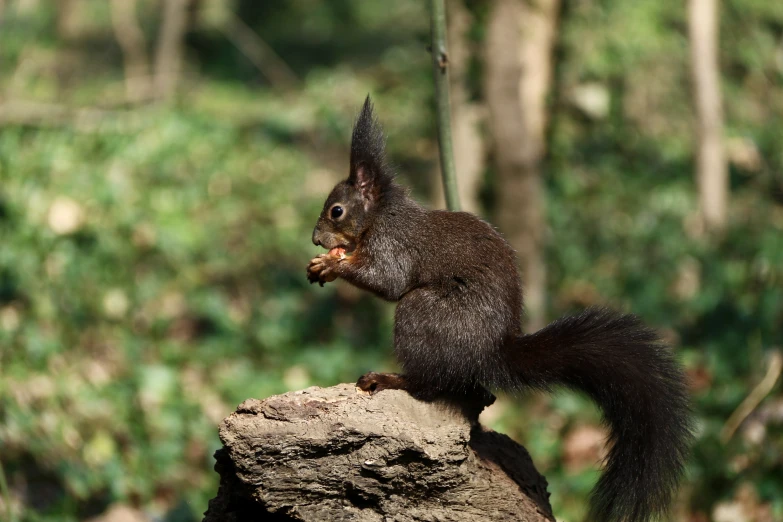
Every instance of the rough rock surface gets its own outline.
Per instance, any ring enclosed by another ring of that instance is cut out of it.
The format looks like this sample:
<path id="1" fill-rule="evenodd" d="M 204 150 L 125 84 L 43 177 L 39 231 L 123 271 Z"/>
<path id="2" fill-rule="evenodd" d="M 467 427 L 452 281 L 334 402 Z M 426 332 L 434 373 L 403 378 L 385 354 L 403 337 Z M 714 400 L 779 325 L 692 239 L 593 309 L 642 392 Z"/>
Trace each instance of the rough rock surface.
<path id="1" fill-rule="evenodd" d="M 344 384 L 329 388 L 310 388 L 262 400 L 248 399 L 222 423 L 219 433 L 225 447 L 216 453 L 216 469 L 221 477 L 219 492 L 210 502 L 204 521 L 365 521 L 369 522 L 450 521 L 553 521 L 544 478 L 537 473 L 526 450 L 505 436 L 473 425 L 458 414 L 440 405 L 417 401 L 403 391 L 386 390 L 371 396 L 357 390 L 353 385 Z"/>

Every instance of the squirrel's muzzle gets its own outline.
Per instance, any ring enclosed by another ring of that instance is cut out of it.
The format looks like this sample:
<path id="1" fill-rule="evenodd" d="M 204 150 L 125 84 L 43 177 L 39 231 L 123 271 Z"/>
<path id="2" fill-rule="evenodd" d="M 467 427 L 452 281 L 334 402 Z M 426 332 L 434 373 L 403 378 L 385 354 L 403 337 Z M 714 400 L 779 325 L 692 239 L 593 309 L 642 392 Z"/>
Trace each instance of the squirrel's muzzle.
<path id="1" fill-rule="evenodd" d="M 314 245 L 324 247 L 322 248 L 330 249 L 334 247 L 338 241 L 336 235 L 330 231 L 322 230 L 320 219 L 319 222 L 314 229 L 312 237 L 312 241 Z"/>

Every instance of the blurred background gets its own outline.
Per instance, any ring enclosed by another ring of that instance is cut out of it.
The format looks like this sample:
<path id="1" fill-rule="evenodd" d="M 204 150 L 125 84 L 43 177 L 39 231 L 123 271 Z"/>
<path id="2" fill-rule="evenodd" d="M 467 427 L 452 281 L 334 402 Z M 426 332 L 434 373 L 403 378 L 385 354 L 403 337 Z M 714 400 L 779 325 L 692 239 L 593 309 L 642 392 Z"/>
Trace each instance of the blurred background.
<path id="1" fill-rule="evenodd" d="M 310 386 L 352 382 L 366 370 L 392 370 L 392 306 L 339 282 L 321 288 L 306 284 L 305 265 L 319 250 L 310 243 L 311 231 L 331 184 L 346 176 L 351 124 L 367 92 L 372 94 L 401 180 L 424 202 L 441 208 L 427 3 L 418 1 L 306 0 L 0 0 L 0 521 L 197 521 L 218 489 L 212 454 L 219 446 L 216 425 L 242 401 Z M 664 333 L 688 368 L 698 421 L 698 440 L 673 517 L 681 522 L 783 521 L 783 394 L 780 386 L 783 297 L 783 1 L 721 0 L 682 2 L 633 2 L 621 0 L 448 0 L 454 139 L 462 205 L 496 224 L 518 250 L 526 288 L 529 328 L 595 303 L 635 312 Z M 482 419 L 525 445 L 548 482 L 558 520 L 581 521 L 601 453 L 602 430 L 597 410 L 583 397 L 565 393 L 553 397 L 503 398 Z"/>

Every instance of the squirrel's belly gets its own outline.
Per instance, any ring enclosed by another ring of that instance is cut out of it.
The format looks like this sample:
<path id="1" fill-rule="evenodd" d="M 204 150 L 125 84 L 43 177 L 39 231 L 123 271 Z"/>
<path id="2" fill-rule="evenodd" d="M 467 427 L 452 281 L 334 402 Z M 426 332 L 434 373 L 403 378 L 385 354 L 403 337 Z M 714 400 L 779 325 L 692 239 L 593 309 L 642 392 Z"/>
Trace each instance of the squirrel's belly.
<path id="1" fill-rule="evenodd" d="M 445 297 L 440 293 L 427 288 L 418 288 L 405 295 L 398 303 L 395 315 L 395 352 L 405 373 L 419 379 L 433 379 L 438 388 L 459 388 L 471 383 L 481 382 L 488 361 L 495 360 L 507 335 L 505 323 L 502 319 L 503 314 L 480 305 L 466 306 L 464 299 Z"/>

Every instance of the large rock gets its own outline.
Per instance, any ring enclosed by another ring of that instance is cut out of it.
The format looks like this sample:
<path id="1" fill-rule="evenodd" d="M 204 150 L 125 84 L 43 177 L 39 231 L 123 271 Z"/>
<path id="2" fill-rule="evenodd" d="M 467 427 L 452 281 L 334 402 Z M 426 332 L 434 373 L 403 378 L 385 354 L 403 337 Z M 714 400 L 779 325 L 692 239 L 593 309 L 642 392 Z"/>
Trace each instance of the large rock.
<path id="1" fill-rule="evenodd" d="M 545 479 L 536 471 L 526 450 L 505 436 L 482 428 L 443 406 L 419 401 L 402 391 L 388 390 L 369 396 L 352 385 L 344 384 L 329 388 L 310 388 L 262 400 L 248 399 L 222 423 L 219 433 L 225 447 L 216 453 L 216 469 L 221 477 L 219 493 L 210 502 L 204 522 L 265 520 L 276 521 L 370 521 L 374 522 L 443 521 L 553 521 Z"/>

